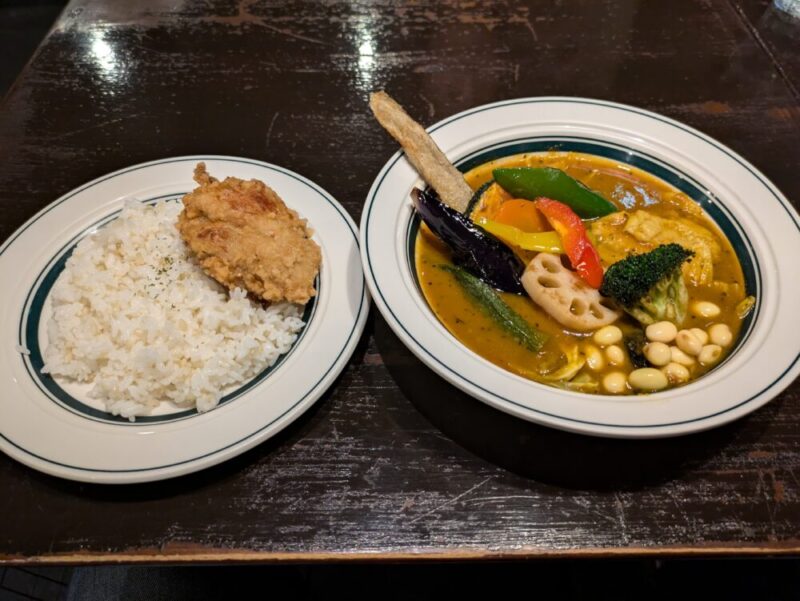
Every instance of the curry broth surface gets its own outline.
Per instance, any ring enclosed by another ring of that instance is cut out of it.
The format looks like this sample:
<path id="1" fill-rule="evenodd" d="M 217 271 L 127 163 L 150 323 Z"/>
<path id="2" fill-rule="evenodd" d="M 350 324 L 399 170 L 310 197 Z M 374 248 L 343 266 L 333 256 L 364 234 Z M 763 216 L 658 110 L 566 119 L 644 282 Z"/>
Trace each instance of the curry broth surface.
<path id="1" fill-rule="evenodd" d="M 496 160 L 477 167 L 465 174 L 465 179 L 473 189 L 492 179 L 492 170 L 501 167 L 557 167 L 582 182 L 624 210 L 644 209 L 663 218 L 683 217 L 701 225 L 713 233 L 722 250 L 719 260 L 714 263 L 714 280 L 731 284 L 728 290 L 719 290 L 706 286 L 698 287 L 686 282 L 691 301 L 706 300 L 716 303 L 723 313 L 714 319 L 702 319 L 689 313 L 680 328 L 706 328 L 715 323 L 727 323 L 736 341 L 742 323 L 736 312 L 736 304 L 745 297 L 743 273 L 731 244 L 694 201 L 665 182 L 639 169 L 603 158 L 581 153 L 563 152 L 548 152 L 516 155 Z M 465 293 L 452 274 L 437 266 L 452 263 L 449 249 L 423 225 L 420 229 L 415 242 L 416 269 L 423 294 L 437 317 L 453 335 L 469 348 L 494 364 L 530 379 L 540 379 L 540 374 L 550 372 L 564 364 L 564 350 L 590 339 L 592 332 L 578 333 L 567 330 L 543 311 L 528 296 L 500 292 L 502 299 L 532 325 L 551 337 L 539 352 L 535 353 L 523 347 L 504 331 Z M 629 363 L 622 366 L 607 366 L 598 372 L 589 372 L 598 382 L 607 372 L 633 369 Z M 626 313 L 616 324 L 625 332 L 641 327 Z M 690 382 L 709 370 L 698 366 L 693 373 Z"/>

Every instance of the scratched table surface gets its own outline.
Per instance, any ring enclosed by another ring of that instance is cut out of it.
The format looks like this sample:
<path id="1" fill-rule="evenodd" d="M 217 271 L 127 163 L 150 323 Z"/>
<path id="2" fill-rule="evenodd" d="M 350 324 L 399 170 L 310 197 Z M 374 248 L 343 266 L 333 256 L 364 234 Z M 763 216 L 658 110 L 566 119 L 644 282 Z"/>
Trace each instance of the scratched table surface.
<path id="1" fill-rule="evenodd" d="M 766 2 L 743 0 L 674 1 L 601 0 L 508 2 L 367 0 L 326 2 L 201 0 L 71 1 L 0 108 L 0 235 L 3 239 L 41 207 L 83 182 L 124 166 L 166 156 L 203 153 L 240 155 L 277 163 L 313 179 L 339 199 L 357 222 L 373 176 L 397 148 L 368 113 L 367 92 L 385 87 L 425 125 L 482 103 L 523 96 L 576 95 L 629 103 L 676 118 L 721 140 L 759 167 L 795 202 L 800 201 L 800 98 L 799 25 L 785 20 Z M 465 396 L 433 374 L 402 345 L 375 310 L 361 342 L 343 374 L 311 410 L 276 438 L 225 464 L 180 479 L 144 485 L 110 487 L 69 482 L 39 474 L 2 455 L 0 461 L 0 559 L 10 562 L 210 561 L 523 557 L 548 555 L 800 553 L 800 382 L 750 417 L 711 432 L 663 441 L 616 441 L 570 435 L 516 420 Z"/>

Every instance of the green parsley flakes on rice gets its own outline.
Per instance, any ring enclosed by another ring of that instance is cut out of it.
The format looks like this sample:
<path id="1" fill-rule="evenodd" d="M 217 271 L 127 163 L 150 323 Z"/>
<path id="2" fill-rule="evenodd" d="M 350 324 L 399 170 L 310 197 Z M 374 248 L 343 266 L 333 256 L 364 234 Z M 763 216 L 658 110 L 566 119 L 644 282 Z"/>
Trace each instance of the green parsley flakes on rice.
<path id="1" fill-rule="evenodd" d="M 183 207 L 179 201 L 162 202 L 152 206 L 133 201 L 127 203 L 118 218 L 79 242 L 49 295 L 53 313 L 48 323 L 44 371 L 56 376 L 93 385 L 88 395 L 104 401 L 108 412 L 130 418 L 149 413 L 163 401 L 204 412 L 215 407 L 225 392 L 252 379 L 290 349 L 303 325 L 302 307 L 286 302 L 265 307 L 248 299 L 243 289 L 227 290 L 205 274 L 192 259 L 174 224 Z"/>

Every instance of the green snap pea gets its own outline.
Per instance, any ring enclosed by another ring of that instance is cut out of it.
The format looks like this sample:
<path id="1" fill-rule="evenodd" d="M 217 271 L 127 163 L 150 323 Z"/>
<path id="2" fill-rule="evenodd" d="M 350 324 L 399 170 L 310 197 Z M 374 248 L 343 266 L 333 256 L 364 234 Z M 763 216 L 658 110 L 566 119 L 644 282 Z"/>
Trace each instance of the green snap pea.
<path id="1" fill-rule="evenodd" d="M 493 170 L 493 175 L 498 184 L 513 196 L 519 198 L 534 200 L 539 197 L 545 197 L 562 202 L 570 207 L 583 219 L 587 219 L 604 216 L 618 210 L 615 205 L 567 174 L 562 170 L 550 167 L 536 168 L 520 167 L 518 168 L 501 168 Z"/>

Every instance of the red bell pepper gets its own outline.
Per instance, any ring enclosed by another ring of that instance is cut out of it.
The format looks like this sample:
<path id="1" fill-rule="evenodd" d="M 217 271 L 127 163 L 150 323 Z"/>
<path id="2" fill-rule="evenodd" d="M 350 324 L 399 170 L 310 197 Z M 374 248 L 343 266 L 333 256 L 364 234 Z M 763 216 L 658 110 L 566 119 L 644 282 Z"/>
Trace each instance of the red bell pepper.
<path id="1" fill-rule="evenodd" d="M 566 204 L 544 197 L 535 199 L 535 205 L 554 229 L 561 237 L 563 246 L 572 265 L 582 279 L 590 286 L 596 289 L 600 288 L 604 274 L 598 253 L 587 236 L 586 230 L 579 216 Z"/>

